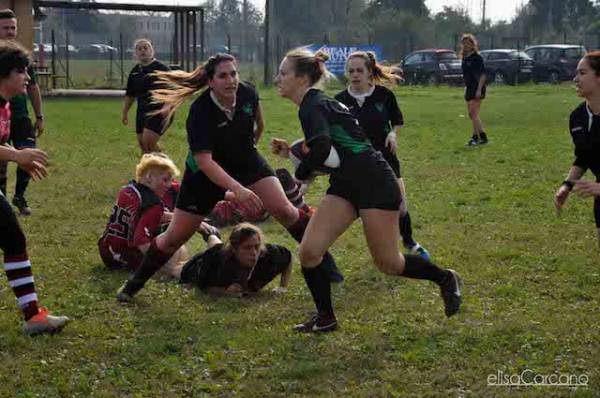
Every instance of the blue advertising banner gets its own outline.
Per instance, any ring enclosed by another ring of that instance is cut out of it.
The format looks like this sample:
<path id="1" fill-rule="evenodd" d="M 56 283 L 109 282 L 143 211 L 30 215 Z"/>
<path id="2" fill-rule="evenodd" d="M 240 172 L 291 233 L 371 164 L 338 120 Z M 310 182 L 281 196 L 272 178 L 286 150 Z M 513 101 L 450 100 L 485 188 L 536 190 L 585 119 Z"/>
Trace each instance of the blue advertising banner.
<path id="1" fill-rule="evenodd" d="M 356 45 L 352 46 L 338 45 L 327 45 L 313 44 L 305 47 L 310 51 L 315 52 L 319 50 L 322 50 L 329 54 L 330 58 L 326 63 L 328 70 L 336 76 L 342 76 L 344 73 L 345 64 L 348 57 L 353 51 L 371 51 L 375 53 L 378 61 L 382 60 L 382 51 L 380 46 L 374 45 Z"/>

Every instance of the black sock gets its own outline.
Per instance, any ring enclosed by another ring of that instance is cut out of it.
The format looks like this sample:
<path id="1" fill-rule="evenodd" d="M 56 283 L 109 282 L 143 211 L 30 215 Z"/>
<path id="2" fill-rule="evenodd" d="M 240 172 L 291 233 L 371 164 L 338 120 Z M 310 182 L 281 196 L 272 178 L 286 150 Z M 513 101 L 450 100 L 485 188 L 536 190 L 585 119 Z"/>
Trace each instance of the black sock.
<path id="1" fill-rule="evenodd" d="M 319 315 L 323 316 L 334 317 L 331 298 L 331 288 L 328 272 L 323 268 L 321 262 L 317 267 L 309 268 L 302 267 L 302 272 L 306 283 L 310 291 L 318 311 Z"/>
<path id="2" fill-rule="evenodd" d="M 168 260 L 172 257 L 173 253 L 168 254 L 161 251 L 156 245 L 155 240 L 152 240 L 149 248 L 144 257 L 140 266 L 129 279 L 124 287 L 123 292 L 131 296 L 135 295 L 138 291 L 142 289 L 144 285 Z"/>
<path id="3" fill-rule="evenodd" d="M 448 271 L 442 269 L 431 262 L 426 260 L 419 256 L 407 254 L 409 255 L 404 255 L 405 259 L 405 266 L 404 271 L 400 276 L 417 279 L 424 279 L 432 281 L 440 285 L 446 281 L 450 274 Z"/>
<path id="4" fill-rule="evenodd" d="M 404 216 L 400 216 L 399 221 L 399 227 L 401 236 L 403 241 L 403 245 L 407 248 L 411 248 L 417 245 L 417 242 L 413 239 L 412 234 L 412 225 L 410 215 L 408 211 Z"/>
<path id="5" fill-rule="evenodd" d="M 31 177 L 26 171 L 19 167 L 18 166 L 16 174 L 16 183 L 14 196 L 19 198 L 24 197 L 25 192 L 28 185 Z"/>
<path id="6" fill-rule="evenodd" d="M 479 134 L 480 139 L 483 140 L 487 140 L 487 136 L 485 132 L 481 131 Z"/>

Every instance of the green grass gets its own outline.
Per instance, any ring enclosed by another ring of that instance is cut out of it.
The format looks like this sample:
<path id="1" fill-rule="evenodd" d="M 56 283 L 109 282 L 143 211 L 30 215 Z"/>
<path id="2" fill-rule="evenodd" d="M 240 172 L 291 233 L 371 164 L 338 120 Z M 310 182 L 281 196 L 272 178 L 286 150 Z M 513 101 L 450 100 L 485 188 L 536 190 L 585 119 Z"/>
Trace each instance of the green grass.
<path id="1" fill-rule="evenodd" d="M 75 320 L 59 335 L 27 338 L 20 333 L 20 317 L 7 282 L 0 283 L 0 397 L 231 397 L 305 397 L 326 396 L 377 397 L 592 397 L 600 395 L 599 251 L 593 226 L 592 201 L 571 197 L 561 218 L 555 216 L 551 197 L 572 162 L 572 147 L 567 127 L 569 111 L 579 102 L 570 86 L 492 87 L 481 112 L 492 142 L 487 148 L 464 148 L 470 129 L 460 88 L 399 88 L 397 92 L 406 121 L 398 142 L 416 238 L 430 250 L 436 263 L 459 270 L 465 281 L 462 313 L 447 320 L 435 285 L 385 276 L 374 269 L 358 222 L 331 248 L 347 280 L 333 289 L 341 330 L 324 336 L 294 335 L 289 326 L 303 319 L 313 307 L 296 262 L 289 294 L 278 298 L 266 292 L 256 299 L 214 299 L 165 281 L 152 280 L 137 297 L 135 305 L 117 305 L 113 295 L 127 275 L 106 271 L 97 254 L 96 241 L 102 231 L 118 188 L 131 177 L 139 155 L 133 132 L 119 123 L 120 103 L 115 100 L 54 100 L 45 102 L 47 133 L 39 142 L 51 155 L 50 178 L 31 185 L 28 195 L 35 214 L 21 221 L 27 234 L 39 294 L 44 305 Z M 267 153 L 268 140 L 273 137 L 300 137 L 295 108 L 271 90 L 261 90 L 267 127 L 260 148 L 276 168 L 286 164 Z M 589 376 L 589 387 L 575 390 L 562 387 L 487 387 L 488 374 L 518 374 L 526 369 L 545 375 L 555 372 Z M 186 150 L 185 108 L 164 138 L 164 148 L 182 167 Z M 269 241 L 297 248 L 283 228 L 271 221 L 263 225 Z M 325 178 L 315 184 L 308 199 L 314 206 L 326 187 Z M 190 241 L 194 252 L 205 245 L 198 236 Z M 9 186 L 14 185 L 14 168 L 10 168 Z"/>

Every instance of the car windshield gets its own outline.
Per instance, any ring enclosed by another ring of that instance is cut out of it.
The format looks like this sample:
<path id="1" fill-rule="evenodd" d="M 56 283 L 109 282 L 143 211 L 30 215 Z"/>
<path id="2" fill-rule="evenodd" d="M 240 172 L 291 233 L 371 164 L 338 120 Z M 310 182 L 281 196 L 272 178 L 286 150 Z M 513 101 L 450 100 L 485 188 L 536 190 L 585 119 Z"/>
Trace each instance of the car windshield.
<path id="1" fill-rule="evenodd" d="M 438 60 L 443 61 L 449 61 L 458 60 L 458 59 L 457 55 L 453 52 L 438 52 L 437 55 Z"/>
<path id="2" fill-rule="evenodd" d="M 513 59 L 518 59 L 531 60 L 530 56 L 525 53 L 526 52 L 520 51 L 514 51 L 510 53 L 510 57 Z"/>

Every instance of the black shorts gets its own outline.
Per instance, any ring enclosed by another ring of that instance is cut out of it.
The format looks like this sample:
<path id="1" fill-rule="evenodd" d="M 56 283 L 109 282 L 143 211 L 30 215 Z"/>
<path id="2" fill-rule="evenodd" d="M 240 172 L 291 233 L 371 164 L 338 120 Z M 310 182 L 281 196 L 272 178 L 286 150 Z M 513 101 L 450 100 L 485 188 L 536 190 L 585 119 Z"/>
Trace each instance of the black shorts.
<path id="1" fill-rule="evenodd" d="M 478 85 L 469 85 L 465 87 L 465 93 L 464 97 L 467 102 L 475 99 L 476 95 L 475 96 L 477 89 Z M 485 84 L 482 88 L 481 95 L 480 99 L 482 100 L 485 98 L 486 92 L 486 88 Z"/>
<path id="2" fill-rule="evenodd" d="M 382 148 L 375 148 L 382 153 L 383 157 L 387 162 L 396 176 L 396 178 L 401 178 L 401 169 L 400 162 L 395 152 L 391 151 L 388 148 L 384 147 Z"/>
<path id="3" fill-rule="evenodd" d="M 204 216 L 208 215 L 217 203 L 224 198 L 226 190 L 213 183 L 202 171 L 192 171 L 186 164 L 186 167 L 182 181 L 180 191 L 177 199 L 176 208 L 180 209 L 187 212 Z M 273 170 L 262 156 L 256 151 L 249 156 L 245 165 L 230 169 L 224 168 L 227 173 L 241 184 L 247 187 L 264 178 L 276 176 Z"/>
<path id="4" fill-rule="evenodd" d="M 152 131 L 158 135 L 162 136 L 167 129 L 170 125 L 174 117 L 169 118 L 168 120 L 164 117 L 160 115 L 150 115 L 146 114 L 153 111 L 150 110 L 146 111 L 142 110 L 137 112 L 136 117 L 136 134 L 142 134 L 144 129 L 145 128 Z"/>
<path id="5" fill-rule="evenodd" d="M 19 149 L 26 148 L 36 148 L 36 138 L 34 129 L 31 120 L 27 117 L 15 120 L 11 120 L 10 135 L 9 140 L 15 148 Z"/>
<path id="6" fill-rule="evenodd" d="M 346 157 L 342 162 L 341 169 L 330 176 L 330 186 L 326 193 L 337 196 L 349 201 L 357 211 L 361 209 L 377 209 L 398 211 L 401 203 L 401 195 L 398 182 L 394 172 L 381 153 L 372 149 L 362 153 Z"/>

